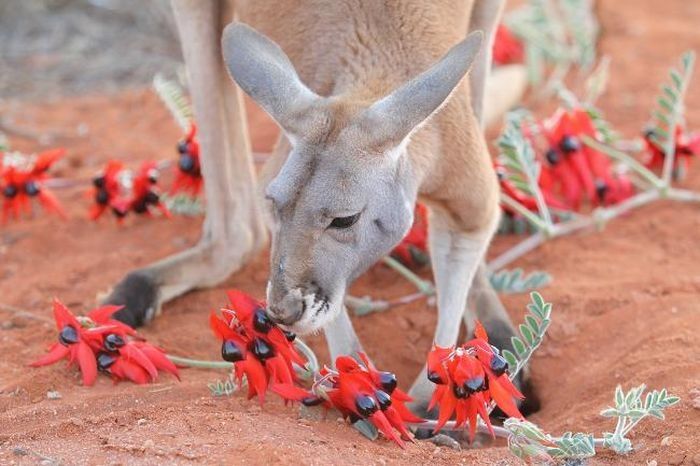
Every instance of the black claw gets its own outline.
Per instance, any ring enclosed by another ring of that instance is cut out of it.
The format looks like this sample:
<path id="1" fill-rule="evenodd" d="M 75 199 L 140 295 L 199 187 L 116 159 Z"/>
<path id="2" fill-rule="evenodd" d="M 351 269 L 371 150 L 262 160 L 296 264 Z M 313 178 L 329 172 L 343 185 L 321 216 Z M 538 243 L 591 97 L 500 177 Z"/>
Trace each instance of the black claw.
<path id="1" fill-rule="evenodd" d="M 259 338 L 255 338 L 251 343 L 249 349 L 258 360 L 263 361 L 275 355 L 273 348 L 266 343 L 263 339 Z"/>
<path id="2" fill-rule="evenodd" d="M 600 202 L 604 201 L 607 193 L 609 189 L 609 187 L 605 181 L 600 179 L 596 179 L 595 182 L 595 188 L 597 197 Z"/>
<path id="3" fill-rule="evenodd" d="M 24 190 L 27 195 L 31 197 L 33 197 L 39 194 L 40 190 L 39 186 L 36 182 L 32 181 L 28 181 L 24 186 Z"/>
<path id="4" fill-rule="evenodd" d="M 105 372 L 113 365 L 117 358 L 108 353 L 104 352 L 99 352 L 97 356 L 97 364 L 98 370 Z"/>
<path id="5" fill-rule="evenodd" d="M 154 205 L 158 204 L 160 199 L 158 194 L 154 192 L 149 190 L 146 194 L 144 198 L 144 203 Z"/>
<path id="6" fill-rule="evenodd" d="M 74 344 L 78 342 L 79 338 L 77 330 L 73 327 L 67 324 L 61 331 L 58 338 L 60 343 L 65 346 L 69 346 L 70 344 Z"/>
<path id="7" fill-rule="evenodd" d="M 395 374 L 390 372 L 380 372 L 379 379 L 380 377 L 380 385 L 384 391 L 390 395 L 393 393 L 397 386 L 397 378 Z"/>
<path id="8" fill-rule="evenodd" d="M 283 331 L 283 332 L 288 342 L 293 342 L 296 338 L 296 334 L 292 332 L 284 330 Z"/>
<path id="9" fill-rule="evenodd" d="M 546 153 L 545 157 L 549 164 L 553 166 L 557 164 L 559 161 L 559 156 L 558 152 L 554 149 L 550 148 Z"/>
<path id="10" fill-rule="evenodd" d="M 494 354 L 490 362 L 490 368 L 497 377 L 505 373 L 508 367 L 507 361 L 503 357 L 498 354 Z"/>
<path id="11" fill-rule="evenodd" d="M 187 141 L 179 141 L 177 145 L 177 150 L 179 154 L 186 154 L 188 151 L 188 145 Z"/>
<path id="12" fill-rule="evenodd" d="M 158 285 L 149 273 L 145 271 L 136 271 L 130 273 L 120 282 L 115 287 L 113 291 L 103 304 L 123 305 L 125 307 L 117 312 L 113 315 L 116 319 L 130 326 L 135 328 L 143 325 L 152 319 L 158 307 L 159 291 Z"/>
<path id="13" fill-rule="evenodd" d="M 8 185 L 4 187 L 3 194 L 4 196 L 9 199 L 13 198 L 17 195 L 18 191 L 16 186 L 11 184 Z"/>
<path id="14" fill-rule="evenodd" d="M 222 344 L 221 351 L 222 358 L 226 361 L 231 362 L 235 362 L 240 361 L 244 359 L 243 351 L 239 347 L 233 340 L 224 340 Z"/>
<path id="15" fill-rule="evenodd" d="M 109 202 L 109 193 L 104 189 L 99 189 L 95 195 L 95 202 L 100 205 L 107 205 Z"/>
<path id="16" fill-rule="evenodd" d="M 260 309 L 255 310 L 253 318 L 253 325 L 256 331 L 261 333 L 266 334 L 271 330 L 274 324 L 266 313 L 263 309 L 259 308 Z"/>
<path id="17" fill-rule="evenodd" d="M 463 387 L 466 393 L 469 394 L 481 391 L 484 385 L 484 377 L 473 377 L 465 382 Z"/>
<path id="18" fill-rule="evenodd" d="M 105 338 L 103 343 L 104 347 L 107 351 L 113 352 L 124 346 L 125 342 L 122 337 L 116 334 L 108 334 Z"/>
<path id="19" fill-rule="evenodd" d="M 390 407 L 392 403 L 391 398 L 389 394 L 381 390 L 377 390 L 375 393 L 375 397 L 379 404 L 380 410 L 384 411 Z"/>
<path id="20" fill-rule="evenodd" d="M 452 388 L 453 388 L 453 392 L 456 398 L 461 399 L 465 399 L 468 395 L 468 393 L 464 386 L 454 384 Z"/>
<path id="21" fill-rule="evenodd" d="M 432 382 L 436 384 L 440 385 L 445 383 L 441 378 L 438 373 L 433 371 L 428 373 L 427 378 Z"/>
<path id="22" fill-rule="evenodd" d="M 565 154 L 569 154 L 577 151 L 581 149 L 581 144 L 579 140 L 576 136 L 569 135 L 565 135 L 560 142 L 560 148 Z"/>
<path id="23" fill-rule="evenodd" d="M 195 162 L 193 157 L 187 153 L 185 153 L 180 156 L 178 165 L 180 170 L 185 173 L 190 173 L 194 172 L 195 168 Z"/>
<path id="24" fill-rule="evenodd" d="M 359 413 L 364 417 L 368 417 L 378 410 L 377 404 L 374 399 L 370 396 L 366 395 L 358 395 L 355 399 L 355 405 Z"/>
<path id="25" fill-rule="evenodd" d="M 141 214 L 145 213 L 148 209 L 145 200 L 142 200 L 134 204 L 132 208 L 135 213 Z"/>
<path id="26" fill-rule="evenodd" d="M 309 396 L 311 397 L 304 398 L 301 402 L 304 406 L 311 407 L 319 405 L 323 402 L 323 399 L 318 397 L 313 396 Z"/>

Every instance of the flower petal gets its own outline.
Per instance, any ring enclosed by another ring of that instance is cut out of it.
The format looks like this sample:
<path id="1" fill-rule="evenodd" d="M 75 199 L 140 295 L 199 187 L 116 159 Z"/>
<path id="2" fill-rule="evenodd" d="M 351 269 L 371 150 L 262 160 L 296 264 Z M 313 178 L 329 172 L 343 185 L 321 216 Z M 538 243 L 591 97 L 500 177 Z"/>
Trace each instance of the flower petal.
<path id="1" fill-rule="evenodd" d="M 62 359 L 67 357 L 70 351 L 68 347 L 63 345 L 59 343 L 54 343 L 51 347 L 48 353 L 36 361 L 29 364 L 33 367 L 38 367 L 52 364 Z"/>

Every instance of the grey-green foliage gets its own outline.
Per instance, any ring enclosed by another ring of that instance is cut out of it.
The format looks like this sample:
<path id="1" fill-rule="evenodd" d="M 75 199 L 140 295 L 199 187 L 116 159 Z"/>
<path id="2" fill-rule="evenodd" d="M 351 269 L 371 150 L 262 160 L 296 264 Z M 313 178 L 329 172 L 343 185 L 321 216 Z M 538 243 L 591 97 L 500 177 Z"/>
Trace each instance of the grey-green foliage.
<path id="1" fill-rule="evenodd" d="M 527 113 L 518 111 L 509 113 L 506 117 L 506 125 L 503 132 L 497 141 L 500 151 L 499 161 L 505 168 L 504 174 L 513 185 L 527 195 L 534 196 L 539 187 L 537 183 L 541 166 L 529 141 L 523 136 L 521 127 L 528 117 Z"/>
<path id="2" fill-rule="evenodd" d="M 666 389 L 652 391 L 647 393 L 642 401 L 642 395 L 647 386 L 643 385 L 632 388 L 625 394 L 618 384 L 615 393 L 615 407 L 608 408 L 599 413 L 604 417 L 617 418 L 615 432 L 604 432 L 603 437 L 605 446 L 612 449 L 618 453 L 628 453 L 632 448 L 631 441 L 625 437 L 641 420 L 648 416 L 654 417 L 661 420 L 665 418 L 663 410 L 679 402 L 680 398 L 668 394 Z"/>
<path id="3" fill-rule="evenodd" d="M 160 197 L 168 209 L 175 214 L 187 216 L 199 216 L 204 214 L 204 207 L 201 199 L 184 194 L 170 195 L 164 194 Z"/>
<path id="4" fill-rule="evenodd" d="M 507 294 L 521 293 L 537 289 L 547 285 L 551 280 L 551 276 L 546 272 L 537 270 L 526 275 L 521 267 L 510 270 L 506 269 L 495 272 L 490 276 L 490 280 L 493 287 L 497 292 Z"/>
<path id="5" fill-rule="evenodd" d="M 162 75 L 158 74 L 153 78 L 153 87 L 157 94 L 169 110 L 176 121 L 183 131 L 188 131 L 190 125 L 193 120 L 193 112 L 188 99 L 185 95 L 182 87 L 174 81 L 166 79 Z"/>
<path id="6" fill-rule="evenodd" d="M 595 62 L 596 54 L 596 44 L 599 32 L 599 25 L 593 13 L 593 2 L 590 0 L 560 0 L 559 2 L 563 14 L 563 18 L 567 26 L 571 43 L 570 49 L 576 63 L 584 68 L 588 68 Z"/>
<path id="7" fill-rule="evenodd" d="M 520 458 L 537 463 L 550 463 L 556 460 L 588 458 L 595 455 L 597 447 L 608 448 L 619 454 L 625 454 L 632 451 L 632 443 L 626 436 L 641 420 L 648 416 L 664 419 L 663 410 L 679 402 L 679 398 L 668 394 L 666 389 L 650 391 L 643 397 L 645 385 L 640 385 L 624 393 L 621 387 L 617 386 L 615 393 L 615 407 L 605 409 L 600 413 L 603 417 L 617 418 L 616 431 L 603 433 L 603 438 L 595 438 L 592 434 L 567 432 L 560 437 L 553 437 L 529 421 L 512 418 L 506 420 L 503 425 L 509 432 L 508 444 L 511 452 Z"/>
<path id="8" fill-rule="evenodd" d="M 666 153 L 672 153 L 675 146 L 675 128 L 680 124 L 684 110 L 683 105 L 683 98 L 693 72 L 695 57 L 694 51 L 687 51 L 682 55 L 679 68 L 672 68 L 669 73 L 669 82 L 661 86 L 661 93 L 656 100 L 657 106 L 652 113 L 653 131 L 651 138 Z"/>
<path id="9" fill-rule="evenodd" d="M 230 396 L 238 390 L 238 386 L 230 375 L 227 379 L 223 380 L 216 380 L 212 382 L 208 383 L 208 387 L 212 395 L 216 397 L 225 396 Z"/>
<path id="10" fill-rule="evenodd" d="M 503 426 L 509 431 L 508 445 L 511 452 L 517 457 L 537 463 L 551 463 L 555 459 L 578 459 L 591 457 L 595 455 L 595 441 L 592 434 L 566 432 L 561 437 L 556 438 L 546 433 L 536 425 L 528 421 L 514 418 L 510 418 L 505 421 Z"/>
<path id="11" fill-rule="evenodd" d="M 608 145 L 612 144 L 619 139 L 619 135 L 613 130 L 611 125 L 604 117 L 601 111 L 596 107 L 592 105 L 585 106 L 585 111 L 591 119 L 596 130 L 599 141 Z"/>
<path id="12" fill-rule="evenodd" d="M 516 336 L 511 337 L 511 341 L 514 351 L 503 350 L 502 354 L 508 363 L 511 374 L 515 374 L 521 370 L 527 362 L 533 353 L 541 343 L 546 332 L 551 322 L 551 316 L 552 304 L 545 302 L 541 295 L 537 292 L 530 293 L 531 303 L 527 305 L 528 314 L 526 314 L 524 323 L 518 326 L 520 337 Z"/>
<path id="13" fill-rule="evenodd" d="M 7 139 L 4 133 L 0 132 L 0 151 L 5 151 L 9 150 L 10 147 Z"/>
<path id="14" fill-rule="evenodd" d="M 551 64 L 567 67 L 571 65 L 577 65 L 583 68 L 589 68 L 595 60 L 596 46 L 599 28 L 593 13 L 591 0 L 529 0 L 526 4 L 507 15 L 505 21 L 508 27 L 523 41 L 526 55 L 526 64 L 530 81 L 534 84 L 540 84 L 545 75 L 547 67 Z"/>

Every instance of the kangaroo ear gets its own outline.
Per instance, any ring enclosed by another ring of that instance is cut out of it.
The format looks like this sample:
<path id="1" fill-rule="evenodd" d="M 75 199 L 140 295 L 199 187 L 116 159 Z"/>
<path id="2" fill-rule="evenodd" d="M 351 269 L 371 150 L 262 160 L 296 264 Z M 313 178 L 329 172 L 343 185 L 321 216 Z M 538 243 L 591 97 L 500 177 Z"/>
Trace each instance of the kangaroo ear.
<path id="1" fill-rule="evenodd" d="M 247 94 L 263 107 L 268 114 L 287 132 L 293 135 L 299 134 L 302 129 L 297 122 L 301 113 L 308 109 L 319 97 L 302 83 L 290 60 L 280 47 L 274 42 L 243 23 L 233 22 L 224 29 L 222 40 L 223 57 L 230 75 Z"/>
<path id="2" fill-rule="evenodd" d="M 380 144 L 390 143 L 394 145 L 399 144 L 441 107 L 469 70 L 480 49 L 483 39 L 483 32 L 477 31 L 468 35 L 464 40 L 453 47 L 433 66 L 372 105 L 361 114 L 357 122 L 363 130 L 369 132 L 371 138 Z"/>

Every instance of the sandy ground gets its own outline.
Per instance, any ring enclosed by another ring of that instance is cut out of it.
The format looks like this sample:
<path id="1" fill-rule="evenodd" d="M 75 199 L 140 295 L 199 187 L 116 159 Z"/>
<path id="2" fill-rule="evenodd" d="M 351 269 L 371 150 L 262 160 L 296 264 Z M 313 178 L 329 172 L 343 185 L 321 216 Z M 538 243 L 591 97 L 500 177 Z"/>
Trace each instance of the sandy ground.
<path id="1" fill-rule="evenodd" d="M 78 313 L 90 309 L 96 298 L 129 270 L 196 243 L 200 220 L 180 217 L 169 220 L 130 219 L 120 228 L 107 218 L 95 224 L 87 220 L 83 186 L 58 192 L 71 217 L 65 223 L 43 215 L 0 228 L 0 303 L 26 309 L 32 316 L 13 314 L 0 305 L 0 464 L 34 464 L 53 459 L 68 464 L 245 463 L 329 464 L 519 464 L 502 444 L 459 452 L 419 442 L 403 450 L 386 441 L 369 442 L 331 415 L 325 422 L 300 418 L 298 407 L 287 407 L 273 398 L 263 408 L 238 396 L 213 398 L 205 384 L 226 375 L 215 371 L 184 370 L 181 383 L 165 377 L 158 384 L 142 387 L 124 383 L 116 386 L 104 377 L 92 388 L 81 387 L 77 375 L 58 365 L 41 369 L 26 368 L 56 336 L 50 317 L 50 299 L 56 295 Z M 611 222 L 602 233 L 591 231 L 550 242 L 515 265 L 551 272 L 555 281 L 541 292 L 555 305 L 550 336 L 532 361 L 532 374 L 543 408 L 530 419 L 553 433 L 572 430 L 600 433 L 614 427 L 597 413 L 611 403 L 614 387 L 646 383 L 653 388 L 666 387 L 683 400 L 668 412 L 667 422 L 644 421 L 631 437 L 637 450 L 625 458 L 602 453 L 590 464 L 700 464 L 700 374 L 700 307 L 697 297 L 700 292 L 700 209 L 693 205 L 658 203 Z M 88 179 L 108 158 L 119 157 L 132 166 L 144 159 L 172 158 L 179 130 L 149 89 L 57 99 L 46 102 L 2 101 L 0 114 L 12 115 L 15 124 L 56 133 L 70 153 L 57 171 L 59 175 Z M 661 78 L 683 50 L 700 47 L 700 3 L 681 0 L 654 1 L 606 0 L 598 6 L 603 25 L 602 52 L 612 55 L 612 81 L 600 104 L 610 119 L 625 136 L 634 136 L 644 123 Z M 217 288 L 191 293 L 165 306 L 164 315 L 142 331 L 149 340 L 178 355 L 216 359 L 219 346 L 207 329 L 207 311 L 225 302 L 224 290 L 235 287 L 262 297 L 267 274 L 267 258 L 264 254 Z M 436 310 L 422 301 L 353 320 L 366 347 L 378 365 L 395 371 L 406 388 L 420 369 L 432 337 Z M 376 266 L 354 285 L 353 294 L 385 298 L 399 297 L 412 289 L 384 266 Z M 256 110 L 251 114 L 255 150 L 265 152 L 274 140 L 274 127 Z M 689 126 L 700 127 L 700 81 L 696 79 L 688 97 Z M 514 321 L 521 321 L 527 295 L 504 297 Z M 323 360 L 328 357 L 322 336 L 307 339 Z M 35 151 L 35 141 L 13 138 L 14 148 Z M 695 166 L 686 186 L 700 190 L 700 173 Z M 500 236 L 491 250 L 493 255 L 514 241 Z M 61 399 L 47 400 L 48 390 L 60 391 Z"/>

